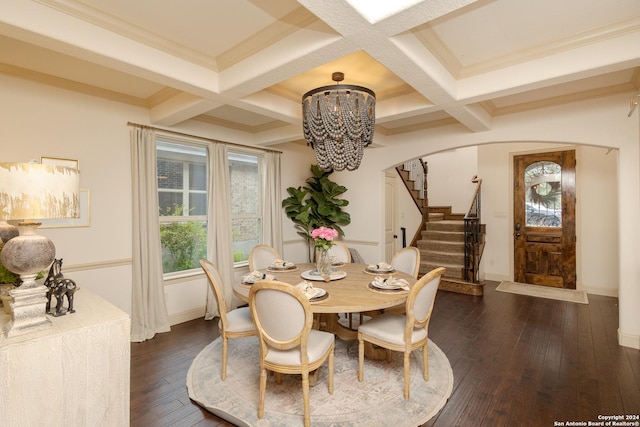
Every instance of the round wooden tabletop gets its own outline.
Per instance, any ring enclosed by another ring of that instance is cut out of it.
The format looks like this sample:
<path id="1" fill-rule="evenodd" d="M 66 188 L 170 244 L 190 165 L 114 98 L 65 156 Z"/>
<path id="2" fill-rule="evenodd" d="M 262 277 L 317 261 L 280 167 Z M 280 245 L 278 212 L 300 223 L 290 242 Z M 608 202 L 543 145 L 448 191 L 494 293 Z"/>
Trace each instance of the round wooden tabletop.
<path id="1" fill-rule="evenodd" d="M 323 288 L 329 293 L 327 298 L 311 304 L 314 313 L 353 313 L 384 309 L 397 306 L 405 303 L 409 291 L 404 290 L 388 291 L 372 289 L 369 285 L 375 278 L 376 274 L 365 271 L 368 265 L 363 264 L 348 263 L 333 269 L 347 273 L 344 278 L 327 282 L 321 281 L 311 281 L 314 287 Z M 315 270 L 315 264 L 297 264 L 297 269 L 290 271 L 281 271 L 261 270 L 259 271 L 275 276 L 275 280 L 295 285 L 305 280 L 301 275 L 310 270 Z M 234 294 L 244 301 L 248 301 L 251 285 L 237 283 L 233 285 Z M 396 271 L 392 272 L 378 275 L 386 278 L 390 276 L 400 279 L 405 279 L 412 287 L 417 280 L 404 272 Z"/>

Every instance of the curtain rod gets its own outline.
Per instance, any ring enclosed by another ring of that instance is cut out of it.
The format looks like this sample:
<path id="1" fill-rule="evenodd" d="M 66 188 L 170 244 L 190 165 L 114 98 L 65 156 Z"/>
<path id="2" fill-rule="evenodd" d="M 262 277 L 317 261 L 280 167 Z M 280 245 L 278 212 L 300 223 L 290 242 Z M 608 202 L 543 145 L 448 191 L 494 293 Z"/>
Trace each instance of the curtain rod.
<path id="1" fill-rule="evenodd" d="M 196 138 L 207 141 L 211 142 L 227 144 L 228 145 L 238 147 L 258 150 L 266 152 L 270 152 L 282 154 L 282 151 L 272 149 L 268 149 L 260 147 L 256 147 L 247 145 L 222 141 L 211 138 L 195 135 L 173 130 L 166 129 L 148 125 L 145 125 L 133 122 L 127 122 L 127 126 L 134 126 L 138 127 L 151 129 L 172 134 L 189 137 Z"/>

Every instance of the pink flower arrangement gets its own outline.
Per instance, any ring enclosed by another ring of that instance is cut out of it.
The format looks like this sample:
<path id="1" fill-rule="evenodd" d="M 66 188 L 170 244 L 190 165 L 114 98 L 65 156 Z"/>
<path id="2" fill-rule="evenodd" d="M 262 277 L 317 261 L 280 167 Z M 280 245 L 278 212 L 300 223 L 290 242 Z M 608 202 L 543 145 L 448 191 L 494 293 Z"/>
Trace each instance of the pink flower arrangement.
<path id="1" fill-rule="evenodd" d="M 338 237 L 339 233 L 335 229 L 322 226 L 312 231 L 311 236 L 314 240 L 314 246 L 318 248 L 323 250 L 327 250 L 333 246 L 332 240 Z"/>

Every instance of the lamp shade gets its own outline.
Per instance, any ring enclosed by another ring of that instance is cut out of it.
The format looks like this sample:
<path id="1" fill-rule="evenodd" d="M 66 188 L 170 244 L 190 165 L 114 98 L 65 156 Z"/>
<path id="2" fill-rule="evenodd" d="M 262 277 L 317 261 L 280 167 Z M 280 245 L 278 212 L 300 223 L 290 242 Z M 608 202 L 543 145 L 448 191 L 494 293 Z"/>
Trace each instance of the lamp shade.
<path id="1" fill-rule="evenodd" d="M 79 171 L 73 168 L 35 163 L 0 163 L 0 219 L 9 220 L 27 220 L 57 218 L 78 218 L 80 213 L 79 190 Z"/>

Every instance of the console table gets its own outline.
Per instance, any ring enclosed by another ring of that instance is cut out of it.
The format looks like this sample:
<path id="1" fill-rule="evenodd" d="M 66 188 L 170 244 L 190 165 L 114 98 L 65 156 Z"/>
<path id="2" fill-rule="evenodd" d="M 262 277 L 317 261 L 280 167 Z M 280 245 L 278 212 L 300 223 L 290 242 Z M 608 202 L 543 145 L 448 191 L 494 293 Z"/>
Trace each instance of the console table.
<path id="1" fill-rule="evenodd" d="M 83 287 L 77 291 L 74 306 L 77 312 L 59 317 L 49 317 L 54 325 L 46 330 L 9 338 L 0 332 L 0 424 L 6 426 L 129 426 L 130 384 L 130 315 Z M 9 315 L 0 313 L 0 325 L 4 326 L 10 319 Z"/>

